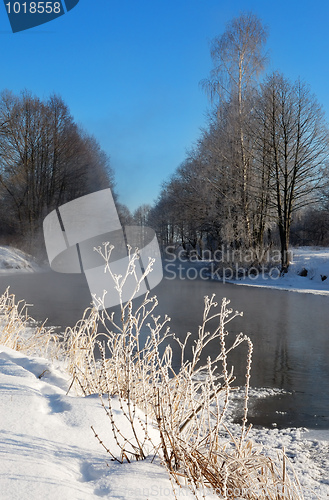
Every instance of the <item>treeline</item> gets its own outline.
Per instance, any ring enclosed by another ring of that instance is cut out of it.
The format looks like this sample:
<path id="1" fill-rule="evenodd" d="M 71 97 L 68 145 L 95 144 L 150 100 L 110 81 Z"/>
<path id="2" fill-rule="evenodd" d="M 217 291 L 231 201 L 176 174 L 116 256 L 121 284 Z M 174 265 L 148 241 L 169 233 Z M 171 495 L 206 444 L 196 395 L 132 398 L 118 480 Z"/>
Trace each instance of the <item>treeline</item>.
<path id="1" fill-rule="evenodd" d="M 103 152 L 95 139 L 89 135 L 76 124 L 67 106 L 61 97 L 53 95 L 44 101 L 26 91 L 17 96 L 9 91 L 3 91 L 0 95 L 0 210 L 1 214 L 0 227 L 1 243 L 15 242 L 17 244 L 42 245 L 42 225 L 44 217 L 53 209 L 75 198 L 106 187 L 113 187 L 114 178 L 108 156 Z"/>
<path id="2" fill-rule="evenodd" d="M 206 249 L 214 252 L 223 246 L 234 249 L 258 249 L 257 255 L 264 255 L 263 250 L 270 247 L 277 240 L 282 255 L 281 270 L 285 271 L 289 264 L 287 250 L 293 235 L 295 243 L 309 244 L 312 237 L 309 230 L 321 221 L 321 231 L 315 237 L 318 244 L 324 243 L 329 225 L 328 208 L 325 194 L 328 180 L 329 136 L 323 110 L 307 85 L 299 80 L 292 82 L 277 71 L 259 80 L 267 61 L 265 50 L 267 32 L 260 21 L 254 14 L 243 14 L 229 23 L 224 34 L 212 42 L 211 51 L 213 69 L 209 78 L 201 83 L 211 99 L 211 108 L 208 125 L 184 162 L 164 185 L 155 206 L 148 213 L 148 223 L 156 229 L 163 245 L 180 244 L 185 248 Z M 307 217 L 309 228 L 304 227 Z"/>

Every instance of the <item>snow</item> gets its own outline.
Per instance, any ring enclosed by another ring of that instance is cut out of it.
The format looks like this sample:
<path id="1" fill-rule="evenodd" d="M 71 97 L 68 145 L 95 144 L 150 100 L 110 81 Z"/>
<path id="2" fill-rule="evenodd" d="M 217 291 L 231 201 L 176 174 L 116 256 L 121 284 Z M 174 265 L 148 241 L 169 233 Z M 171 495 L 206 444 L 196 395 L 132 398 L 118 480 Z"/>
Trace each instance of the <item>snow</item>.
<path id="1" fill-rule="evenodd" d="M 98 396 L 79 397 L 68 391 L 70 380 L 61 363 L 24 355 L 0 345 L 0 500 L 12 500 L 30 498 L 37 500 L 52 499 L 89 500 L 100 497 L 116 500 L 129 500 L 174 499 L 171 483 L 165 468 L 151 455 L 144 461 L 120 464 L 113 461 L 97 441 L 91 428 L 92 425 L 106 446 L 115 449 L 109 420 L 105 413 Z M 284 449 L 291 460 L 304 490 L 305 499 L 329 499 L 329 431 L 300 429 L 277 429 L 253 428 L 248 436 L 269 454 Z M 270 285 L 274 287 L 313 293 L 329 294 L 329 249 L 315 249 L 302 248 L 294 251 L 294 259 L 288 274 Z M 7 273 L 9 267 L 29 272 L 38 271 L 38 267 L 23 253 L 0 246 L 0 269 Z M 114 399 L 115 418 L 123 430 L 126 424 L 118 405 Z M 177 498 L 194 498 L 188 488 L 184 487 L 176 491 Z M 271 396 L 269 389 L 257 389 L 257 397 Z M 244 284 L 260 286 L 270 286 L 259 279 Z M 305 278 L 297 275 L 303 267 L 309 271 Z M 215 498 L 210 492 L 206 496 L 207 500 Z M 328 275 L 328 280 L 322 281 L 321 276 Z M 230 429 L 234 429 L 238 425 L 232 423 Z"/>
<path id="2" fill-rule="evenodd" d="M 107 445 L 114 447 L 109 420 L 102 407 L 98 396 L 78 397 L 66 393 L 69 386 L 69 379 L 60 369 L 44 359 L 27 357 L 8 348 L 0 347 L 0 406 L 1 410 L 0 479 L 1 500 L 10 500 L 27 498 L 42 499 L 56 500 L 60 499 L 81 500 L 102 497 L 125 500 L 145 498 L 139 494 L 141 489 L 148 489 L 158 490 L 157 498 L 167 498 L 171 487 L 166 470 L 157 462 L 151 463 L 151 460 L 129 464 L 121 464 L 112 462 L 93 434 L 92 425 Z M 116 408 L 116 416 L 120 419 L 120 409 Z M 125 422 L 122 418 L 121 427 L 125 427 Z M 190 495 L 186 489 L 186 496 Z"/>
<path id="3" fill-rule="evenodd" d="M 244 277 L 236 279 L 231 279 L 227 278 L 224 280 L 238 285 L 253 286 L 261 286 L 269 288 L 277 288 L 302 293 L 309 293 L 325 295 L 329 295 L 329 248 L 299 247 L 290 249 L 291 262 L 288 273 L 280 277 L 277 272 L 273 272 L 271 277 L 266 273 L 259 272 L 254 276 L 249 273 Z M 22 251 L 8 246 L 0 246 L 0 273 L 42 272 L 46 267 L 36 262 L 34 258 Z M 206 261 L 194 261 L 193 265 L 203 266 Z M 307 269 L 307 276 L 300 276 L 300 272 Z"/>
<path id="4" fill-rule="evenodd" d="M 0 479 L 1 500 L 15 500 L 29 497 L 36 500 L 51 499 L 89 500 L 99 497 L 108 498 L 112 500 L 169 499 L 174 498 L 169 478 L 165 469 L 152 455 L 144 461 L 120 464 L 112 461 L 98 442 L 91 429 L 92 425 L 106 445 L 114 448 L 109 421 L 102 407 L 98 396 L 79 397 L 67 392 L 70 380 L 59 364 L 53 366 L 48 360 L 26 356 L 5 347 L 0 347 L 0 406 L 1 410 Z M 254 442 L 263 446 L 265 451 L 285 448 L 287 455 L 291 458 L 304 490 L 305 499 L 317 498 L 312 491 L 321 499 L 329 498 L 329 431 L 308 431 L 304 429 L 252 429 L 250 435 Z M 115 415 L 123 430 L 126 425 L 118 406 L 114 403 Z M 193 499 L 192 494 L 186 487 L 177 491 L 178 497 Z M 206 499 L 215 498 L 210 492 Z"/>
<path id="5" fill-rule="evenodd" d="M 319 430 L 303 428 L 292 428 L 278 429 L 274 427 L 273 429 L 257 427 L 250 430 L 249 437 L 253 443 L 261 445 L 265 453 L 273 457 L 275 456 L 275 451 L 281 451 L 284 449 L 286 454 L 292 462 L 294 469 L 303 488 L 305 500 L 316 498 L 323 500 L 329 498 L 329 430 Z M 285 393 L 283 389 L 268 388 L 250 388 L 249 395 L 250 400 L 257 398 L 263 398 L 270 397 L 276 394 Z M 241 408 L 244 395 L 244 389 L 240 389 L 235 396 L 229 412 L 232 418 L 234 415 L 234 411 L 238 406 Z M 235 426 L 230 423 L 230 430 L 235 431 L 238 435 L 238 426 Z"/>
<path id="6" fill-rule="evenodd" d="M 39 265 L 31 256 L 24 252 L 18 249 L 7 246 L 0 246 L 0 273 L 6 273 L 39 272 L 42 270 L 42 266 Z"/>
<path id="7" fill-rule="evenodd" d="M 236 280 L 226 280 L 238 285 L 255 286 L 261 286 L 269 288 L 275 288 L 302 293 L 308 293 L 324 295 L 329 295 L 329 248 L 298 247 L 291 249 L 290 253 L 291 257 L 291 262 L 287 274 L 280 276 L 277 271 L 273 272 L 271 277 L 265 273 L 260 273 L 253 276 L 249 275 Z M 307 270 L 307 276 L 301 276 L 300 274 L 303 270 Z"/>

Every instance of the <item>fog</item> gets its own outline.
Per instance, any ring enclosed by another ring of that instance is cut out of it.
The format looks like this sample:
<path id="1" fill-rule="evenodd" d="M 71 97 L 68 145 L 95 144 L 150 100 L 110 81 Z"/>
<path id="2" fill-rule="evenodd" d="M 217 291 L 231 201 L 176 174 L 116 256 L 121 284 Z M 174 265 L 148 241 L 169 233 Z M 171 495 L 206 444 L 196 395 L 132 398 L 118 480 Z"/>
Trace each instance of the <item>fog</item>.
<path id="1" fill-rule="evenodd" d="M 253 360 L 251 382 L 252 387 L 285 389 L 290 394 L 255 402 L 250 420 L 263 425 L 297 426 L 329 428 L 329 396 L 328 392 L 329 368 L 328 364 L 329 346 L 328 328 L 329 320 L 328 298 L 324 296 L 252 287 L 245 287 L 204 280 L 170 280 L 165 278 L 152 292 L 158 296 L 159 304 L 155 314 L 163 316 L 167 313 L 172 318 L 170 324 L 172 330 L 183 339 L 188 330 L 195 338 L 202 316 L 204 296 L 215 293 L 218 301 L 224 296 L 230 299 L 233 308 L 244 312 L 244 316 L 236 319 L 228 325 L 232 340 L 241 331 L 250 336 L 254 344 Z M 18 299 L 24 299 L 33 306 L 29 311 L 31 316 L 43 322 L 48 317 L 48 326 L 72 326 L 80 319 L 84 311 L 92 302 L 85 276 L 81 274 L 64 274 L 52 272 L 26 274 L 0 275 L 0 292 L 4 291 L 8 285 Z M 246 349 L 241 346 L 231 357 L 230 361 L 234 366 L 238 386 L 244 383 Z M 215 345 L 206 354 L 213 354 L 212 349 L 218 350 L 219 346 Z M 178 353 L 174 354 L 174 358 L 178 357 Z"/>

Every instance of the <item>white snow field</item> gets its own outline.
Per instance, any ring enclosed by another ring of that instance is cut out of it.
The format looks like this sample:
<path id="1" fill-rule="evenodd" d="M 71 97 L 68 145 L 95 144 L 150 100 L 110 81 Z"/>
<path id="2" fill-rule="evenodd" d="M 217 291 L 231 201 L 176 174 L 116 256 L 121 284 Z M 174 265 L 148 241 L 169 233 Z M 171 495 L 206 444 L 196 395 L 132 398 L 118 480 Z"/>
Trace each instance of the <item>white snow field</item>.
<path id="1" fill-rule="evenodd" d="M 288 269 L 288 273 L 280 277 L 277 272 L 273 272 L 272 278 L 265 274 L 263 275 L 260 273 L 254 276 L 247 276 L 239 280 L 231 281 L 235 284 L 253 286 L 262 286 L 272 288 L 276 288 L 303 293 L 309 293 L 325 295 L 329 295 L 329 248 L 298 247 L 291 250 L 292 260 Z M 308 271 L 306 276 L 299 275 L 304 271 Z"/>
<path id="2" fill-rule="evenodd" d="M 99 497 L 136 500 L 148 497 L 141 494 L 141 490 L 153 489 L 158 492 L 156 498 L 166 498 L 171 488 L 166 470 L 158 463 L 151 463 L 150 460 L 128 464 L 113 463 L 93 435 L 92 424 L 108 446 L 113 445 L 110 429 L 109 420 L 101 406 L 98 396 L 78 397 L 66 395 L 69 384 L 68 378 L 45 359 L 27 357 L 10 349 L 0 346 L 0 402 L 1 414 L 0 435 L 0 500 L 28 499 L 71 500 L 87 500 Z M 119 408 L 116 415 L 120 418 Z"/>
<path id="3" fill-rule="evenodd" d="M 174 499 L 171 483 L 164 466 L 152 456 L 143 461 L 120 464 L 113 461 L 96 439 L 91 428 L 92 425 L 106 446 L 115 448 L 109 420 L 102 407 L 98 396 L 79 397 L 68 391 L 70 379 L 60 362 L 53 363 L 46 359 L 28 356 L 0 345 L 0 500 L 91 500 L 99 497 L 114 500 L 163 500 Z M 290 457 L 303 489 L 305 500 L 316 499 L 329 499 L 329 431 L 318 431 L 303 429 L 251 429 L 250 438 L 264 448 L 264 453 L 274 455 L 284 447 L 286 454 Z M 282 288 L 313 293 L 329 293 L 329 279 L 322 281 L 321 275 L 329 274 L 329 249 L 313 250 L 304 248 L 296 251 L 290 273 L 282 279 Z M 8 262 L 13 269 L 37 270 L 22 253 L 1 247 L 0 252 L 0 269 L 8 273 Z M 193 499 L 193 495 L 186 486 L 176 491 L 177 498 Z M 118 405 L 114 403 L 115 417 L 122 428 L 126 425 Z M 296 274 L 304 267 L 309 270 L 306 278 Z M 260 396 L 270 395 L 268 389 L 258 390 Z M 210 492 L 205 496 L 207 500 L 217 498 Z"/>
<path id="4" fill-rule="evenodd" d="M 98 396 L 79 397 L 66 393 L 69 386 L 68 377 L 60 370 L 60 366 L 55 366 L 45 359 L 29 357 L 5 347 L 0 347 L 0 496 L 1 500 L 49 499 L 88 500 L 100 497 L 113 500 L 170 499 L 174 497 L 166 470 L 157 459 L 152 462 L 152 456 L 143 461 L 121 464 L 113 462 L 94 436 L 91 425 L 107 446 L 115 447 L 111 433 L 109 420 L 101 406 Z M 304 491 L 304 499 L 329 498 L 329 449 L 328 432 L 293 429 L 253 429 L 250 436 L 253 441 L 264 447 L 264 451 L 273 454 L 283 448 L 291 459 Z M 185 487 L 177 491 L 178 498 L 193 498 L 192 493 Z M 124 431 L 126 424 L 117 406 L 115 418 Z M 216 498 L 209 491 L 207 499 Z"/>

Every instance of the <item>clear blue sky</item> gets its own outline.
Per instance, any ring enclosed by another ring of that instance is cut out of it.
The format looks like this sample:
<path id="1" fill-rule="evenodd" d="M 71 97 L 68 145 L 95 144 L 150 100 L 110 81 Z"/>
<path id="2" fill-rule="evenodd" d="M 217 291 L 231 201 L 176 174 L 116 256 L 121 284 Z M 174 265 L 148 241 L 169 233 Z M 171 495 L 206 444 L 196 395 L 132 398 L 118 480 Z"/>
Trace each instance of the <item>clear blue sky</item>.
<path id="1" fill-rule="evenodd" d="M 42 98 L 54 92 L 60 94 L 68 105 L 75 120 L 96 137 L 104 150 L 110 154 L 120 201 L 133 210 L 143 203 L 152 203 L 158 195 L 161 185 L 184 159 L 186 152 L 199 137 L 201 127 L 205 126 L 208 102 L 199 85 L 200 80 L 208 76 L 211 68 L 209 45 L 212 38 L 224 32 L 226 23 L 242 11 L 254 11 L 269 28 L 268 50 L 271 56 L 268 71 L 278 69 L 291 79 L 301 78 L 308 83 L 329 116 L 329 1 L 278 0 L 272 2 L 265 0 L 80 0 L 79 4 L 64 16 L 34 29 L 12 34 L 4 5 L 0 5 L 1 76 L 0 89 L 8 88 L 15 92 L 26 88 Z"/>

